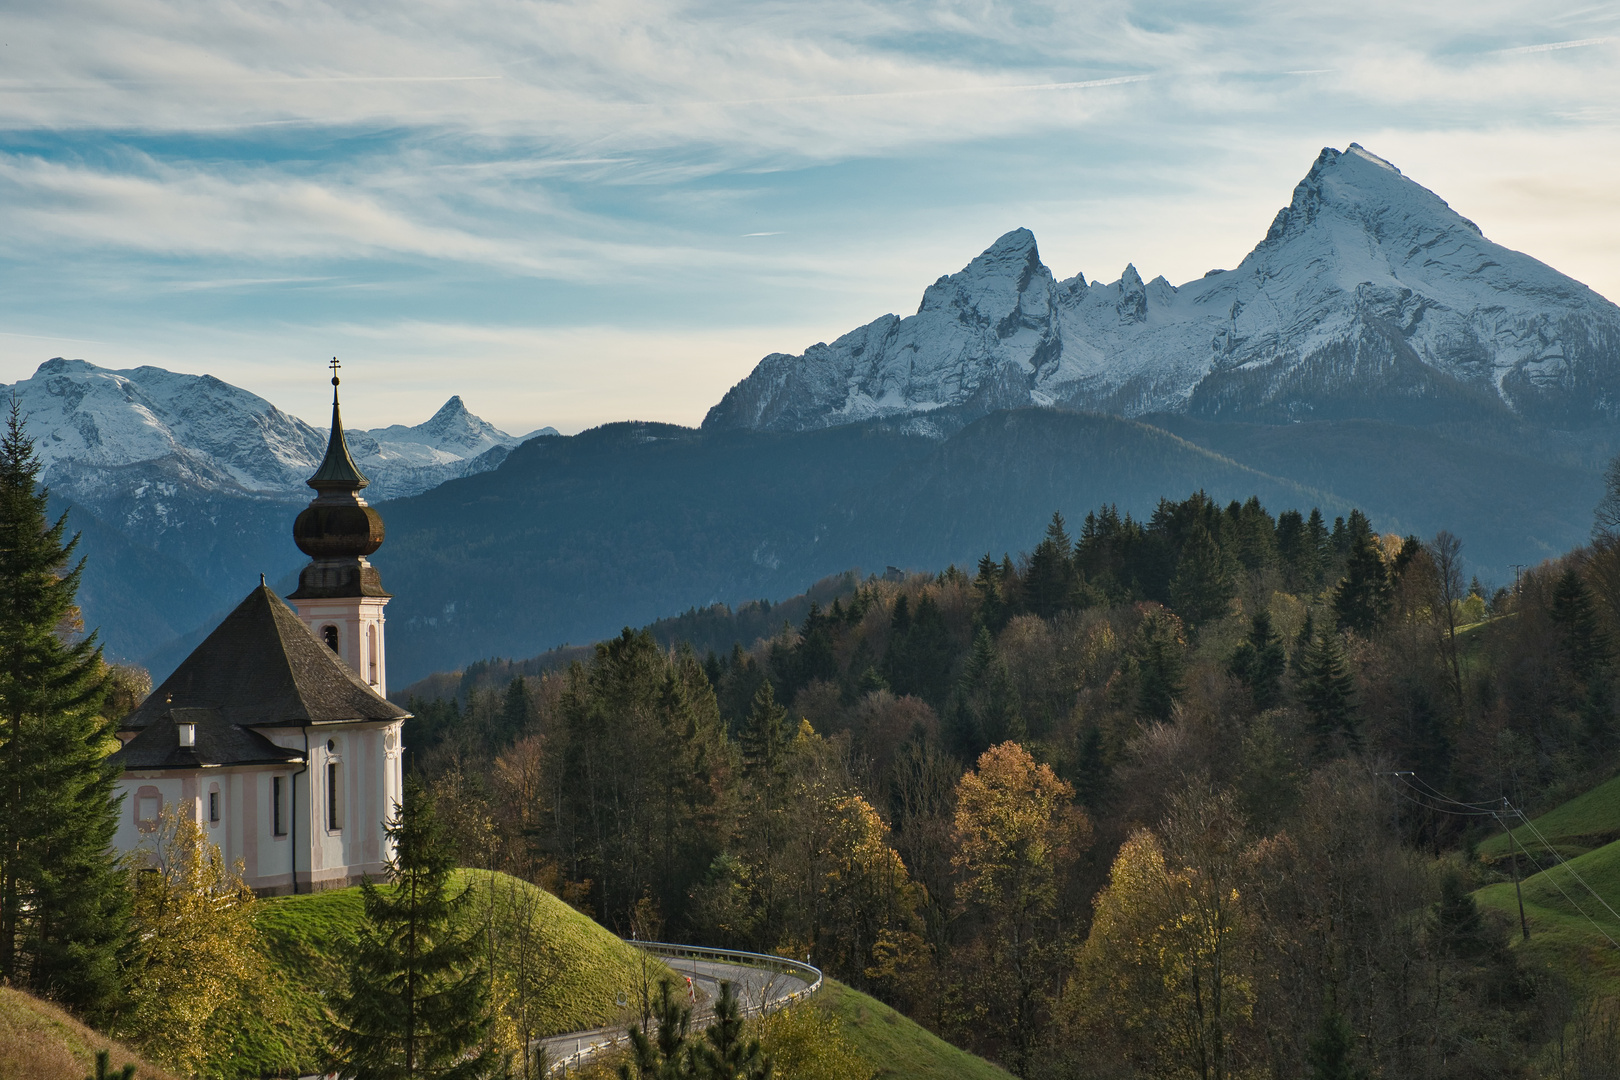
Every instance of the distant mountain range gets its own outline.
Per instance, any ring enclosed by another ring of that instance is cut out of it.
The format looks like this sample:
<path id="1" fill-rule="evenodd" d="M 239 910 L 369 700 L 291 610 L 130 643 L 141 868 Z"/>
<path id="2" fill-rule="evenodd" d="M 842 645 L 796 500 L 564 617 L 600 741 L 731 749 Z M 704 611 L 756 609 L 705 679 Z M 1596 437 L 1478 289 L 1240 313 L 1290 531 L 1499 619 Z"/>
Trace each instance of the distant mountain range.
<path id="1" fill-rule="evenodd" d="M 285 413 L 261 397 L 210 376 L 180 374 L 153 367 L 111 371 L 81 360 L 55 358 L 42 364 L 32 377 L 0 390 L 15 393 L 44 466 L 43 477 L 60 509 L 73 508 L 72 526 L 85 532 L 84 551 L 91 555 L 81 601 L 88 625 L 99 626 L 112 656 L 138 660 L 237 601 L 258 572 L 277 579 L 302 560 L 290 539 L 291 509 L 311 497 L 304 483 L 322 459 L 328 431 Z M 459 397 L 453 397 L 424 424 L 349 431 L 349 443 L 358 463 L 373 481 L 365 494 L 373 500 L 417 494 L 450 479 L 495 469 L 519 441 L 468 412 Z"/>
<path id="2" fill-rule="evenodd" d="M 1532 258 L 1503 248 L 1389 163 L 1356 146 L 1323 151 L 1263 239 L 1238 266 L 1177 287 L 1127 271 L 1111 285 L 1053 278 L 1027 229 L 1009 232 L 965 268 L 929 286 L 915 316 L 887 316 L 800 355 L 770 354 L 693 428 L 615 423 L 574 436 L 511 438 L 468 414 L 457 397 L 425 424 L 351 433 L 351 446 L 385 506 L 388 539 L 376 560 L 395 599 L 389 609 L 389 659 L 396 685 L 489 656 L 528 657 L 564 642 L 581 643 L 697 605 L 793 596 L 820 578 L 854 567 L 932 569 L 1031 546 L 1054 508 L 1075 519 L 1106 501 L 1139 515 L 1201 487 L 1222 501 L 1256 495 L 1273 510 L 1319 506 L 1331 516 L 1359 505 L 1382 531 L 1460 534 L 1473 568 L 1494 580 L 1585 539 L 1607 459 L 1620 444 L 1620 308 Z M 88 624 L 100 626 L 114 656 L 145 659 L 161 676 L 260 572 L 283 578 L 301 561 L 290 541 L 291 506 L 302 501 L 326 434 L 217 379 L 53 359 L 18 387 L 57 499 L 74 509 L 91 562 L 82 596 Z"/>

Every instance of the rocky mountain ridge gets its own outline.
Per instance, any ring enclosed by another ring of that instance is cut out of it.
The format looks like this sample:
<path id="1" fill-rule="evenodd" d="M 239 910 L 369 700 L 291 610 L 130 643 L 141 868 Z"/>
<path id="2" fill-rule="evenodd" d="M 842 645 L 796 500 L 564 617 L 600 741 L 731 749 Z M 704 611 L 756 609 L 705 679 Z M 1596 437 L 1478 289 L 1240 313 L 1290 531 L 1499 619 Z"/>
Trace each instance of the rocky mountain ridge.
<path id="1" fill-rule="evenodd" d="M 1533 258 L 1489 241 L 1477 226 L 1388 162 L 1352 143 L 1345 152 L 1325 148 L 1261 241 L 1234 269 L 1215 271 L 1178 287 L 1159 277 L 1145 283 L 1132 264 L 1112 283 L 1054 279 L 1027 228 L 1008 232 L 958 273 L 941 278 L 926 290 L 916 315 L 886 316 L 798 356 L 768 355 L 707 414 L 705 428 L 804 430 L 882 418 L 906 420 L 910 429 L 942 435 L 998 408 L 1053 405 L 1132 416 L 1169 412 L 1220 420 L 1382 419 L 1417 423 L 1490 417 L 1566 429 L 1612 425 L 1620 416 L 1620 307 Z"/>

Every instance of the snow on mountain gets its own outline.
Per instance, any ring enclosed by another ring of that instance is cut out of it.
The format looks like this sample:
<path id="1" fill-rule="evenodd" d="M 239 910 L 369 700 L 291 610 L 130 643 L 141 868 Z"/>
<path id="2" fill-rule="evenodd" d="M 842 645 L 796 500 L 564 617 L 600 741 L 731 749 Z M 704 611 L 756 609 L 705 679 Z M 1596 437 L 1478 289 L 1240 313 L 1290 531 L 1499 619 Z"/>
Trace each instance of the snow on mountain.
<path id="1" fill-rule="evenodd" d="M 210 376 L 180 374 L 153 367 L 111 371 L 85 361 L 56 358 L 43 363 L 32 377 L 7 388 L 17 395 L 44 467 L 44 479 L 60 493 L 100 512 L 113 499 L 160 497 L 236 495 L 301 501 L 309 497 L 304 482 L 322 460 L 328 431 L 285 413 L 261 397 Z M 454 397 L 424 424 L 348 432 L 352 453 L 373 482 L 367 493 L 373 500 L 418 494 L 446 480 L 494 468 L 519 441 L 469 413 L 459 397 Z"/>
<path id="2" fill-rule="evenodd" d="M 1263 239 L 1238 266 L 1174 287 L 1161 276 L 1145 283 L 1132 265 L 1112 284 L 1087 283 L 1081 275 L 1059 282 L 1040 261 L 1034 236 L 1026 228 L 1007 233 L 968 266 L 928 287 L 915 316 L 886 316 L 800 356 L 768 355 L 709 412 L 704 426 L 800 430 L 886 417 L 910 417 L 910 426 L 942 431 L 997 408 L 1029 404 L 1066 406 L 1132 415 L 1161 411 L 1244 419 L 1371 416 L 1416 422 L 1505 413 L 1554 427 L 1578 427 L 1620 420 L 1620 307 L 1531 257 L 1493 243 L 1475 225 L 1384 160 L 1353 143 L 1345 152 L 1325 148 Z"/>

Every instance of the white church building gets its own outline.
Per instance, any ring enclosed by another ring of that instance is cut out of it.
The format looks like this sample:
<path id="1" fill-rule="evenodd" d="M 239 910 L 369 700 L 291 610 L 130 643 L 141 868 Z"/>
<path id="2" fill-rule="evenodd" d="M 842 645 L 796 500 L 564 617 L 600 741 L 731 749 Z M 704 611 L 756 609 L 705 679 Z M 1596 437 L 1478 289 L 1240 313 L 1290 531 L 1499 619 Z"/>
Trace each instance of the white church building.
<path id="1" fill-rule="evenodd" d="M 201 825 L 229 862 L 243 860 L 246 882 L 263 896 L 344 887 L 383 874 L 388 853 L 384 829 L 402 792 L 402 726 L 409 713 L 386 700 L 385 606 L 390 598 L 368 558 L 384 541 L 383 522 L 359 494 L 369 482 L 352 461 L 341 423 L 334 375 L 334 415 L 325 460 L 307 483 L 318 494 L 294 521 L 294 541 L 310 558 L 287 605 L 263 580 L 153 693 L 120 724 L 120 791 L 125 795 L 115 845 L 133 851 L 155 830 L 161 808 L 172 806 Z"/>

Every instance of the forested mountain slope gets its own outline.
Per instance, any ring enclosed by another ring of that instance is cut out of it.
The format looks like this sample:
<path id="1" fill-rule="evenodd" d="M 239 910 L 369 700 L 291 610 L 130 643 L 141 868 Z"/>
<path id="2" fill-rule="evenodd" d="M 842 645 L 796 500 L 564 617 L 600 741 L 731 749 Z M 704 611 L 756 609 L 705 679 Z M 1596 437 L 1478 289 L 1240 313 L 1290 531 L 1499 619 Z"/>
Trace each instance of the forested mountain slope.
<path id="1" fill-rule="evenodd" d="M 990 414 L 940 441 L 883 421 L 803 432 L 695 431 L 668 425 L 624 424 L 527 442 L 496 470 L 385 507 L 390 539 L 376 559 L 395 598 L 389 609 L 390 663 L 398 684 L 488 657 L 529 657 L 565 642 L 582 644 L 693 606 L 786 598 L 833 572 L 968 565 L 987 551 L 1000 558 L 1057 510 L 1073 516 L 1104 502 L 1147 515 L 1164 493 L 1203 488 L 1220 502 L 1257 495 L 1268 505 L 1321 509 L 1331 517 L 1360 504 L 1384 529 L 1428 535 L 1446 526 L 1464 537 L 1471 565 L 1497 582 L 1511 576 L 1511 564 L 1532 562 L 1581 541 L 1602 486 L 1594 473 L 1474 447 L 1438 434 L 1369 421 L 1283 426 L 1214 424 L 1157 418 L 1164 426 L 1103 415 L 1030 408 Z"/>

